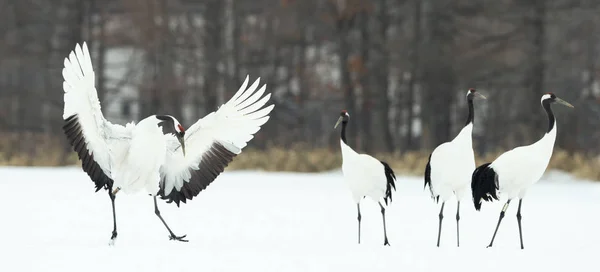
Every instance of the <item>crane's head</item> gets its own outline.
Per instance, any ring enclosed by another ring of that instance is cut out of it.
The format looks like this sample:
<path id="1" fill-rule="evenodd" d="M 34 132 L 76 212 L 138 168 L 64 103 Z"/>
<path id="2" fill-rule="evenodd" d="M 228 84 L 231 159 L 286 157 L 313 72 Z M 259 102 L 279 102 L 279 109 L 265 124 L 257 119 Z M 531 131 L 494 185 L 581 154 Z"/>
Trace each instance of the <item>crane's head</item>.
<path id="1" fill-rule="evenodd" d="M 476 97 L 484 99 L 488 99 L 485 96 L 476 91 L 477 90 L 473 88 L 469 88 L 467 94 L 467 98 L 468 100 L 472 100 Z"/>
<path id="2" fill-rule="evenodd" d="M 157 126 L 161 127 L 164 134 L 174 134 L 180 143 L 181 145 L 182 151 L 185 157 L 185 141 L 184 143 L 185 130 L 183 126 L 179 122 L 177 119 L 169 115 L 156 115 L 156 117 L 159 121 Z"/>
<path id="3" fill-rule="evenodd" d="M 347 123 L 349 119 L 349 115 L 347 111 L 346 110 L 342 110 L 340 114 L 340 116 L 337 121 L 334 127 L 334 129 L 337 128 L 338 125 L 343 122 L 343 123 Z"/>
<path id="4" fill-rule="evenodd" d="M 551 93 L 545 93 L 541 98 L 541 102 L 542 104 L 546 101 L 550 103 L 554 103 L 557 102 L 568 107 L 573 108 L 574 108 L 574 106 L 567 102 L 557 97 L 555 94 Z"/>

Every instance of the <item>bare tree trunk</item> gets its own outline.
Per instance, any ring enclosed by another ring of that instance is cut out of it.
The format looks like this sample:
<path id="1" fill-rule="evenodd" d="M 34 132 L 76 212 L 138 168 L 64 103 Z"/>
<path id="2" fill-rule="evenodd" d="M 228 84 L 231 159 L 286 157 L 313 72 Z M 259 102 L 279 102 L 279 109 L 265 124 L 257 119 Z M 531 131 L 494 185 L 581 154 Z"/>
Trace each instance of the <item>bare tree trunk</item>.
<path id="1" fill-rule="evenodd" d="M 372 71 L 372 73 L 378 75 L 378 86 L 374 89 L 379 90 L 377 108 L 379 111 L 380 126 L 383 140 L 383 150 L 388 151 L 394 151 L 394 141 L 391 132 L 391 123 L 389 117 L 390 112 L 389 85 L 389 81 L 390 53 L 387 34 L 390 24 L 388 12 L 388 6 L 386 0 L 379 0 L 379 12 L 377 17 L 380 21 L 379 42 L 379 58 L 375 67 L 378 67 L 377 71 Z"/>
<path id="2" fill-rule="evenodd" d="M 540 108 L 540 98 L 543 93 L 545 78 L 545 63 L 546 39 L 545 28 L 546 0 L 536 0 L 531 2 L 532 16 L 529 23 L 530 24 L 531 50 L 529 55 L 531 58 L 530 69 L 526 78 L 525 77 L 528 96 L 530 111 L 527 118 L 529 124 L 525 124 L 529 131 L 525 136 L 528 142 L 534 141 L 539 138 L 540 132 L 544 130 L 545 125 L 542 112 Z"/>
<path id="3" fill-rule="evenodd" d="M 450 140 L 451 120 L 451 108 L 455 84 L 455 76 L 453 68 L 453 46 L 455 31 L 453 23 L 452 3 L 446 2 L 442 3 L 430 1 L 430 11 L 428 15 L 428 45 L 426 53 L 425 65 L 423 77 L 424 87 L 424 99 L 422 99 L 422 137 L 423 143 L 422 148 L 430 150 L 445 141 Z"/>
<path id="4" fill-rule="evenodd" d="M 99 36 L 97 40 L 98 48 L 96 61 L 97 79 L 97 90 L 99 99 L 101 103 L 105 101 L 106 93 L 106 84 L 105 69 L 106 57 L 105 59 L 107 49 L 105 45 L 106 33 L 106 15 L 107 11 L 104 5 L 100 5 L 99 22 L 98 21 L 99 31 Z M 91 0 L 95 5 L 99 5 L 98 0 Z"/>
<path id="5" fill-rule="evenodd" d="M 362 105 L 360 115 L 355 115 L 360 122 L 361 134 L 360 142 L 361 142 L 360 146 L 363 151 L 369 153 L 373 150 L 373 145 L 370 143 L 374 142 L 371 125 L 372 121 L 371 114 L 372 116 L 372 106 L 374 98 L 373 96 L 374 92 L 371 91 L 370 76 L 371 72 L 369 62 L 370 62 L 369 55 L 369 48 L 371 45 L 371 39 L 369 31 L 369 17 L 367 11 L 362 11 L 360 14 L 361 50 L 361 60 L 355 68 L 360 82 L 362 95 Z M 381 109 L 377 109 L 379 112 Z"/>
<path id="6" fill-rule="evenodd" d="M 205 108 L 207 112 L 210 112 L 216 110 L 218 105 L 218 93 L 220 88 L 221 76 L 218 69 L 220 62 L 223 36 L 221 35 L 223 30 L 222 17 L 224 13 L 224 5 L 222 1 L 217 1 L 211 0 L 206 3 L 206 11 L 205 16 L 206 20 L 205 31 L 205 38 L 204 45 L 206 61 L 206 70 L 204 78 L 204 85 L 203 90 L 205 101 Z"/>
<path id="7" fill-rule="evenodd" d="M 306 74 L 306 59 L 307 41 L 305 40 L 305 36 L 304 34 L 297 48 L 297 61 L 298 59 L 297 68 L 297 76 L 299 84 L 298 97 L 297 101 L 298 107 L 299 112 L 307 112 L 306 103 L 309 97 L 309 93 Z M 313 137 L 309 137 L 309 129 L 307 121 L 306 115 L 302 114 L 298 116 L 298 125 L 300 128 L 300 132 L 298 136 L 299 139 L 308 139 Z"/>
<path id="8" fill-rule="evenodd" d="M 141 101 L 140 119 L 162 111 L 160 97 L 160 90 L 162 82 L 164 82 L 163 67 L 163 55 L 160 53 L 164 52 L 163 37 L 164 26 L 157 24 L 155 18 L 161 17 L 166 7 L 164 0 L 160 0 L 160 4 L 155 2 L 146 2 L 144 7 L 146 12 L 140 25 L 150 25 L 153 27 L 146 27 L 143 35 L 144 39 L 140 40 L 141 45 L 145 50 L 146 61 L 148 68 L 144 70 L 147 74 L 147 78 L 140 90 L 139 96 Z"/>
<path id="9" fill-rule="evenodd" d="M 231 77 L 227 79 L 226 86 L 225 95 L 225 99 L 229 99 L 237 90 L 241 84 L 241 80 L 244 78 L 240 74 L 240 50 L 239 46 L 240 40 L 240 29 L 238 15 L 238 0 L 229 0 L 229 13 L 230 17 L 227 18 L 231 28 L 231 35 L 230 40 L 231 44 L 230 51 L 230 60 L 231 68 L 230 66 Z"/>
<path id="10" fill-rule="evenodd" d="M 410 55 L 410 76 L 408 84 L 407 97 L 405 106 L 407 112 L 405 124 L 407 127 L 407 134 L 405 138 L 404 149 L 408 151 L 414 150 L 415 146 L 413 140 L 413 123 L 415 119 L 414 113 L 414 109 L 416 86 L 419 79 L 420 65 L 420 58 L 419 58 L 421 43 L 421 28 L 422 0 L 413 0 L 414 8 L 413 37 L 411 54 Z"/>
<path id="11" fill-rule="evenodd" d="M 232 0 L 233 18 L 233 49 L 234 71 L 233 75 L 235 82 L 239 84 L 242 79 L 240 73 L 240 49 L 239 45 L 240 31 L 240 27 L 238 17 L 239 12 L 237 6 L 237 0 Z"/>
<path id="12" fill-rule="evenodd" d="M 354 11 L 346 11 L 347 7 L 342 7 L 334 4 L 333 10 L 336 21 L 336 35 L 338 50 L 338 68 L 341 74 L 340 84 L 342 92 L 344 96 L 345 107 L 348 112 L 352 115 L 356 108 L 355 104 L 356 102 L 354 91 L 354 86 L 352 82 L 348 61 L 350 52 L 349 33 L 354 23 L 356 15 Z M 355 147 L 360 143 L 357 127 L 355 124 L 348 127 L 349 133 L 349 144 Z M 358 118 L 358 113 L 354 115 Z"/>

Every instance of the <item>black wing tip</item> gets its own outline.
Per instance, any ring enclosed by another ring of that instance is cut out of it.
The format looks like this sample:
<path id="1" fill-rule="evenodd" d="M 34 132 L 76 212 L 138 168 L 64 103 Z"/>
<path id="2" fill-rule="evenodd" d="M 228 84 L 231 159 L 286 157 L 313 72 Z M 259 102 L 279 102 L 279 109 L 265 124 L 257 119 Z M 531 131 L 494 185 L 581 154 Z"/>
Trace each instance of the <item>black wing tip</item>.
<path id="1" fill-rule="evenodd" d="M 435 195 L 431 186 L 431 165 L 430 165 L 432 153 L 429 156 L 427 164 L 425 168 L 424 179 L 424 190 L 428 185 L 431 194 L 431 198 L 435 200 L 436 203 L 439 203 L 439 195 Z"/>
<path id="2" fill-rule="evenodd" d="M 386 192 L 384 198 L 384 200 L 386 204 L 387 205 L 392 202 L 392 190 L 396 191 L 395 183 L 396 179 L 396 176 L 393 170 L 389 165 L 389 164 L 383 161 L 379 161 L 383 164 L 384 168 L 384 172 L 386 177 L 387 182 L 386 185 Z"/>
<path id="3" fill-rule="evenodd" d="M 167 203 L 175 202 L 178 208 L 181 202 L 186 203 L 187 200 L 191 200 L 210 185 L 225 169 L 237 154 L 230 151 L 219 142 L 213 142 L 211 147 L 203 156 L 200 162 L 199 169 L 191 172 L 191 177 L 189 181 L 183 182 L 183 186 L 178 190 L 174 189 L 167 195 L 165 195 L 164 188 L 164 182 L 160 182 L 160 188 L 158 194 L 163 200 L 167 200 Z"/>
<path id="4" fill-rule="evenodd" d="M 103 188 L 111 191 L 114 181 L 106 175 L 98 164 L 94 159 L 93 153 L 89 151 L 83 135 L 82 127 L 79 123 L 77 114 L 73 114 L 64 120 L 63 130 L 69 142 L 73 149 L 78 155 L 79 160 L 82 162 L 82 168 L 95 184 L 96 192 Z"/>
<path id="5" fill-rule="evenodd" d="M 428 160 L 428 161 L 425 168 L 424 177 L 424 190 L 427 186 L 427 185 L 431 186 L 431 175 L 430 177 L 431 171 L 431 164 L 430 166 L 431 159 L 431 155 L 430 153 Z"/>
<path id="6" fill-rule="evenodd" d="M 474 205 L 476 210 L 479 211 L 482 205 L 482 200 L 490 202 L 494 200 L 498 200 L 497 192 L 498 188 L 498 177 L 496 173 L 493 168 L 489 167 L 490 163 L 484 163 L 475 169 L 472 175 L 471 187 Z"/>

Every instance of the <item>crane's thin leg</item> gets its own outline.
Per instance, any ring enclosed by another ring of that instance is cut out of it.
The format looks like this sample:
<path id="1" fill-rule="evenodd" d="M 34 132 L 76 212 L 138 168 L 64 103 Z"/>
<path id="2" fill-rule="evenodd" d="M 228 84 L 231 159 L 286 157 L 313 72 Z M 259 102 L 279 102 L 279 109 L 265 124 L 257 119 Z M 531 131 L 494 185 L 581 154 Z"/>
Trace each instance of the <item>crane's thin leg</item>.
<path id="1" fill-rule="evenodd" d="M 459 229 L 459 223 L 460 217 L 459 213 L 460 207 L 460 201 L 458 201 L 457 204 L 456 222 L 457 224 L 457 247 L 459 247 L 459 232 L 460 234 Z"/>
<path id="2" fill-rule="evenodd" d="M 357 220 L 358 218 L 358 244 L 360 244 L 360 243 L 361 238 L 360 240 L 361 234 L 360 236 L 361 230 L 361 218 L 360 205 L 361 204 L 357 203 L 357 207 L 358 215 Z"/>
<path id="3" fill-rule="evenodd" d="M 113 228 L 112 235 L 110 240 L 109 245 L 114 245 L 115 242 L 117 237 L 117 227 L 116 220 L 115 201 L 116 196 L 112 192 L 110 188 L 108 191 L 109 196 L 111 200 L 113 217 Z"/>
<path id="4" fill-rule="evenodd" d="M 445 205 L 445 201 L 444 201 L 441 206 L 441 207 L 439 215 L 439 227 L 438 232 L 437 247 L 439 247 L 440 243 L 441 232 L 442 226 L 443 214 L 443 210 Z"/>
<path id="5" fill-rule="evenodd" d="M 490 243 L 487 247 L 492 247 L 494 240 L 501 222 L 509 205 L 511 200 L 509 199 L 505 204 L 503 207 L 502 211 L 501 211 L 497 225 L 493 235 L 492 239 Z"/>
<path id="6" fill-rule="evenodd" d="M 169 227 L 165 221 L 162 217 L 158 208 L 157 203 L 156 196 L 154 196 L 154 201 L 155 213 L 166 227 L 170 234 L 170 239 L 184 242 L 188 242 L 188 240 L 182 239 L 186 237 L 186 235 L 180 236 L 176 236 Z"/>
<path id="7" fill-rule="evenodd" d="M 522 199 L 520 199 L 519 202 L 517 214 L 517 218 L 519 230 L 519 234 L 520 238 L 521 249 L 524 249 L 523 240 L 522 231 L 521 218 L 522 220 L 521 211 Z"/>
<path id="8" fill-rule="evenodd" d="M 385 208 L 381 205 L 383 204 L 379 203 L 381 210 L 383 221 L 384 239 L 384 245 L 390 246 L 387 236 L 386 227 L 385 212 Z"/>

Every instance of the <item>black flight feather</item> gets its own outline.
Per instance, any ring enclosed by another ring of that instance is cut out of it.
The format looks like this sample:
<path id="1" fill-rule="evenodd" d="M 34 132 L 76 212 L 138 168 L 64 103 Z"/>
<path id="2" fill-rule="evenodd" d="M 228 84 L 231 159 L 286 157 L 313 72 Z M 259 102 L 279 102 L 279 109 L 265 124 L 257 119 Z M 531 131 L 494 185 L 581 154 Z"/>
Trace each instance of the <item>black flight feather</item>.
<path id="1" fill-rule="evenodd" d="M 164 186 L 164 179 L 160 183 L 160 188 L 158 193 L 162 199 L 167 200 L 167 203 L 175 202 L 178 207 L 179 207 L 180 202 L 186 203 L 186 200 L 190 200 L 197 195 L 215 180 L 218 175 L 224 171 L 225 167 L 232 161 L 236 154 L 230 151 L 218 142 L 214 142 L 210 148 L 204 153 L 199 165 L 198 170 L 192 170 L 190 181 L 183 182 L 183 186 L 178 190 L 175 188 L 167 195 L 165 195 Z"/>
<path id="2" fill-rule="evenodd" d="M 431 193 L 431 197 L 436 201 L 437 204 L 439 201 L 439 195 L 435 195 L 431 186 L 431 164 L 430 166 L 431 158 L 431 153 L 428 159 L 428 162 L 425 169 L 424 178 L 424 189 L 428 186 Z"/>
<path id="3" fill-rule="evenodd" d="M 490 202 L 494 200 L 492 199 L 498 200 L 497 192 L 498 188 L 498 176 L 494 169 L 488 166 L 492 163 L 485 163 L 475 169 L 472 175 L 471 187 L 472 189 L 473 200 L 476 210 L 480 210 L 481 206 L 481 201 L 484 200 Z"/>
<path id="4" fill-rule="evenodd" d="M 98 164 L 94 159 L 94 155 L 90 151 L 85 143 L 83 131 L 79 122 L 77 114 L 74 114 L 66 119 L 63 126 L 63 130 L 70 144 L 75 152 L 77 152 L 79 158 L 82 163 L 82 168 L 88 175 L 95 184 L 96 192 L 103 188 L 111 190 L 114 182 L 102 170 Z"/>
<path id="5" fill-rule="evenodd" d="M 395 192 L 396 189 L 395 184 L 396 177 L 394 172 L 391 168 L 386 162 L 380 161 L 383 164 L 384 168 L 385 175 L 387 180 L 385 197 L 383 198 L 387 206 L 389 201 L 391 204 L 392 198 L 392 188 Z"/>

